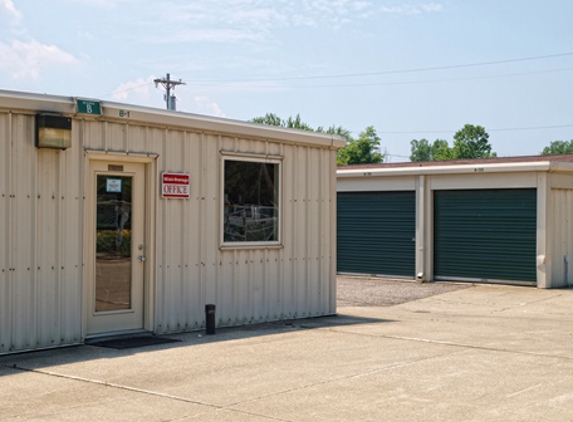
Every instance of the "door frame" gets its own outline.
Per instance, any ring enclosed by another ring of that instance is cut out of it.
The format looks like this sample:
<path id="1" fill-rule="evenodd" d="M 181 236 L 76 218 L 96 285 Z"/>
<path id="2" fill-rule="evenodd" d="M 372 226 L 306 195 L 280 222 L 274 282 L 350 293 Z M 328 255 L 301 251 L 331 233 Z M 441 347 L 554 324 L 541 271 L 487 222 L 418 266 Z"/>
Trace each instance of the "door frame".
<path id="1" fill-rule="evenodd" d="M 155 331 L 155 291 L 156 287 L 155 280 L 155 237 L 156 203 L 157 181 L 155 176 L 157 165 L 157 154 L 142 154 L 112 153 L 89 150 L 85 150 L 84 173 L 84 206 L 83 251 L 84 261 L 82 291 L 82 334 L 83 339 L 129 333 L 130 331 L 123 331 L 88 334 L 88 314 L 92 308 L 90 289 L 90 277 L 94 277 L 93 270 L 91 262 L 94 258 L 93 254 L 94 232 L 92 225 L 93 215 L 92 207 L 94 199 L 87 196 L 93 193 L 93 186 L 89 186 L 93 179 L 91 172 L 91 163 L 96 161 L 119 165 L 132 163 L 144 165 L 143 189 L 144 193 L 144 214 L 143 235 L 146 261 L 142 262 L 143 268 L 143 328 L 131 332 L 139 332 L 144 331 L 151 332 Z"/>

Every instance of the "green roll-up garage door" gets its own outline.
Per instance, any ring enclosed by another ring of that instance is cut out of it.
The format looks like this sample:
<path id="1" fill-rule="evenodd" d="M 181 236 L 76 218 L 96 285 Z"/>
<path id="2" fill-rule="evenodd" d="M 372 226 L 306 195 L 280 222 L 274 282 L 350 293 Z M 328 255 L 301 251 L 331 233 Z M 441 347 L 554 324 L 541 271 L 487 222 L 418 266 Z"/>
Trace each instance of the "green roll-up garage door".
<path id="1" fill-rule="evenodd" d="M 487 281 L 501 280 L 535 282 L 536 278 L 536 189 L 500 189 L 498 190 L 472 190 L 438 191 L 434 192 L 434 273 L 436 279 L 465 279 Z"/>
<path id="2" fill-rule="evenodd" d="M 339 273 L 350 273 L 415 277 L 415 244 L 413 240 L 415 236 L 415 195 L 413 191 L 401 192 L 338 192 L 338 239 L 337 244 Z"/>

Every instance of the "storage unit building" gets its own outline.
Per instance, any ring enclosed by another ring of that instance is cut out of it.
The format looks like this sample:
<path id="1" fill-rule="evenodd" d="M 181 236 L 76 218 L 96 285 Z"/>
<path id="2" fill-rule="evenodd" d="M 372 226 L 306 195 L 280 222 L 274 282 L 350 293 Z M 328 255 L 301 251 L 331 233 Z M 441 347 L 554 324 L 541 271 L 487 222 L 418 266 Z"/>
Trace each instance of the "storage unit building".
<path id="1" fill-rule="evenodd" d="M 573 155 L 484 159 L 437 163 L 405 163 L 340 167 L 338 171 L 338 272 L 375 275 L 424 280 L 466 281 L 534 285 L 545 288 L 566 286 L 573 282 L 573 271 L 569 263 L 573 253 Z"/>
<path id="2" fill-rule="evenodd" d="M 80 343 L 88 338 L 121 333 L 151 332 L 157 334 L 201 330 L 205 325 L 205 304 L 216 304 L 216 326 L 231 326 L 276 320 L 333 314 L 336 310 L 336 151 L 345 144 L 339 137 L 93 100 L 0 91 L 0 354 Z"/>

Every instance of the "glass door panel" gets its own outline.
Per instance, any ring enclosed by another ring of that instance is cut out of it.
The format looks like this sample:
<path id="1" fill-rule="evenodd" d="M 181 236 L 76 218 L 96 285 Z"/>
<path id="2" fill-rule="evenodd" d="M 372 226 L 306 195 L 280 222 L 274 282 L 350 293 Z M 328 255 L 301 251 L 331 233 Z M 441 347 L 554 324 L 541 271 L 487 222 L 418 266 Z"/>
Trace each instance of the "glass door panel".
<path id="1" fill-rule="evenodd" d="M 132 186 L 133 176 L 97 175 L 96 234 L 96 270 L 95 293 L 95 311 L 100 312 L 124 310 L 132 309 L 132 272 L 131 247 L 132 229 L 131 225 L 132 205 Z"/>
<path id="2" fill-rule="evenodd" d="M 144 326 L 145 277 L 147 265 L 145 257 L 145 163 L 112 163 L 94 160 L 89 163 L 90 169 L 88 186 L 87 207 L 89 211 L 86 215 L 86 277 L 85 300 L 86 335 L 142 330 Z"/>

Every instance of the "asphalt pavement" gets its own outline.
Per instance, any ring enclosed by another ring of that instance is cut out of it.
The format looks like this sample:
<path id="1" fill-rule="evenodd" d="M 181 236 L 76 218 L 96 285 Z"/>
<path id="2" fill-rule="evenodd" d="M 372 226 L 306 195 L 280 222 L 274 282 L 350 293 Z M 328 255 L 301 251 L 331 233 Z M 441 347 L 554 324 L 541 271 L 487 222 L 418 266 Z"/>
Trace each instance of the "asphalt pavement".
<path id="1" fill-rule="evenodd" d="M 0 357 L 0 421 L 251 421 L 255 422 L 334 421 L 477 421 L 573 421 L 573 289 L 542 290 L 534 288 L 490 285 L 432 285 L 434 289 L 419 293 L 426 285 L 398 284 L 411 292 L 395 303 L 366 304 L 350 300 L 338 309 L 338 316 L 272 323 L 229 329 L 218 329 L 216 334 L 208 336 L 200 332 L 167 336 L 180 342 L 140 348 L 118 350 L 94 346 L 83 346 L 13 355 Z M 376 280 L 364 280 L 375 285 L 367 296 L 376 295 Z"/>

